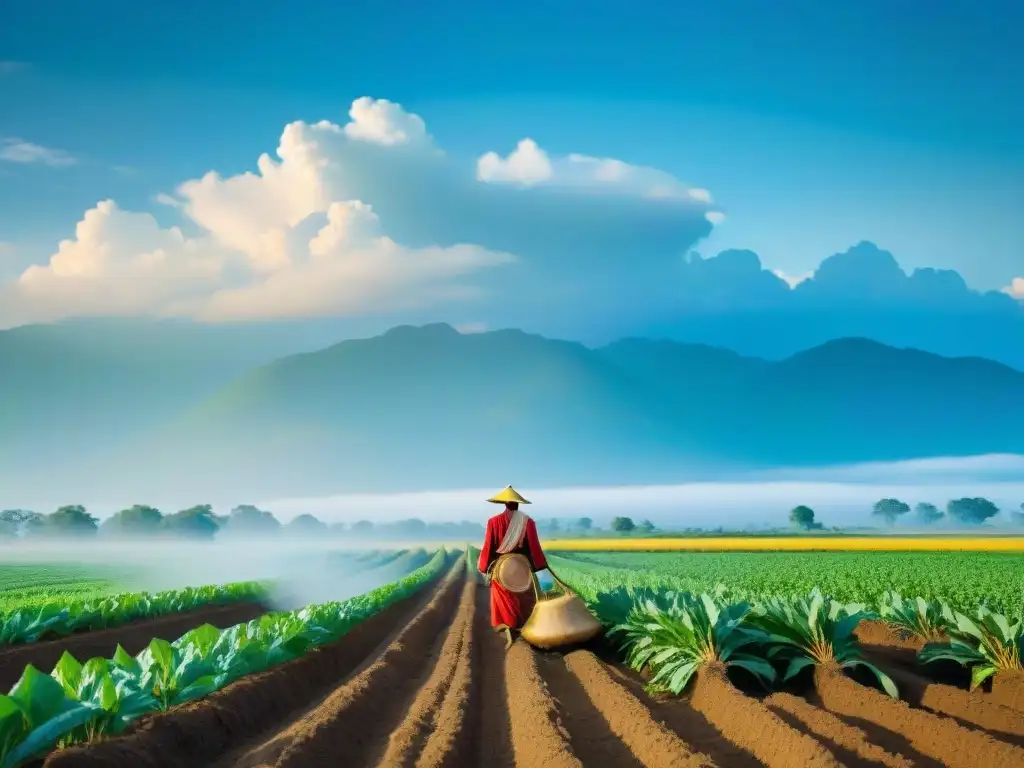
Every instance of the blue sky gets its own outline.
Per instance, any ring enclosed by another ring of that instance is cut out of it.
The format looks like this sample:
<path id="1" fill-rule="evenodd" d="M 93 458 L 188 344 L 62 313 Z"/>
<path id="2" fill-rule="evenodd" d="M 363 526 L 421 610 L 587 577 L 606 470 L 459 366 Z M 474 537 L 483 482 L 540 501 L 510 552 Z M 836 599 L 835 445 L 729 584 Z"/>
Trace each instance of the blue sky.
<path id="1" fill-rule="evenodd" d="M 292 120 L 345 122 L 351 101 L 362 96 L 391 99 L 422 118 L 447 153 L 473 159 L 492 149 L 503 156 L 528 136 L 553 155 L 585 154 L 659 168 L 695 187 L 708 189 L 729 218 L 695 249 L 707 254 L 731 247 L 755 249 L 767 267 L 798 276 L 814 269 L 822 258 L 867 238 L 892 251 L 905 268 L 928 266 L 956 269 L 978 289 L 1000 289 L 1024 274 L 1024 164 L 1024 48 L 1014 41 L 1024 23 L 1024 9 L 1012 0 L 929 3 L 866 0 L 855 3 L 788 2 L 483 4 L 464 2 L 377 4 L 309 3 L 290 8 L 261 0 L 239 5 L 181 0 L 172 4 L 62 0 L 59 13 L 45 3 L 6 5 L 0 30 L 0 140 L 14 138 L 67 153 L 76 164 L 0 163 L 0 280 L 50 256 L 87 210 L 108 197 L 127 210 L 152 212 L 164 227 L 176 223 L 173 210 L 152 203 L 154 196 L 213 169 L 226 176 L 254 169 L 258 154 L 274 151 L 283 126 Z"/>

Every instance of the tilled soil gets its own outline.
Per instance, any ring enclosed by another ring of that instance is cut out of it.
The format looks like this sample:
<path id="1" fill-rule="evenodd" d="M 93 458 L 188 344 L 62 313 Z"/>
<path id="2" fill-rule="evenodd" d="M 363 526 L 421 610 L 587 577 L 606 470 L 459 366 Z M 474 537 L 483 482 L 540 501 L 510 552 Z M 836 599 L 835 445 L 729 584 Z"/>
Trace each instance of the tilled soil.
<path id="1" fill-rule="evenodd" d="M 95 657 L 111 658 L 119 643 L 131 655 L 139 653 L 156 637 L 172 641 L 194 628 L 205 623 L 224 628 L 256 618 L 269 610 L 266 606 L 253 602 L 243 602 L 224 606 L 208 607 L 130 623 L 107 629 L 76 633 L 56 640 L 0 647 L 0 691 L 9 691 L 20 678 L 26 666 L 31 664 L 44 673 L 49 673 L 66 650 L 82 662 Z"/>
<path id="2" fill-rule="evenodd" d="M 735 688 L 724 667 L 704 667 L 686 697 L 650 696 L 634 673 L 590 650 L 540 653 L 518 639 L 509 651 L 489 626 L 488 589 L 467 574 L 461 559 L 437 585 L 388 609 L 335 643 L 296 661 L 240 681 L 202 701 L 145 720 L 124 737 L 51 754 L 47 768 L 187 768 L 314 768 L 325 766 L 396 768 L 516 768 L 635 768 L 751 768 L 960 766 L 994 768 L 1024 766 L 1024 715 L 985 696 L 933 682 L 885 657 L 906 699 L 899 703 L 836 669 L 819 669 L 803 694 L 776 693 L 761 699 Z"/>

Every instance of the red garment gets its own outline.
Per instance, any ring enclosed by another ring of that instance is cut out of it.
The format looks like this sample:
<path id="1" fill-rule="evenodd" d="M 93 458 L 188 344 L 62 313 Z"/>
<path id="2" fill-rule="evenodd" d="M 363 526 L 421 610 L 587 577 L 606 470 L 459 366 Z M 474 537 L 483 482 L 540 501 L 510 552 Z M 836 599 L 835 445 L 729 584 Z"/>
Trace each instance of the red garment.
<path id="1" fill-rule="evenodd" d="M 513 629 L 520 629 L 529 616 L 535 603 L 535 597 L 532 591 L 519 594 L 510 592 L 491 580 L 491 618 L 492 626 L 497 627 L 503 624 Z M 488 519 L 484 541 L 479 557 L 478 570 L 483 574 L 499 556 L 497 548 L 502 541 L 511 521 L 512 512 L 507 509 L 500 514 Z M 524 536 L 518 547 L 510 552 L 525 555 L 530 562 L 534 572 L 544 570 L 548 565 L 539 541 L 535 522 L 528 517 Z"/>

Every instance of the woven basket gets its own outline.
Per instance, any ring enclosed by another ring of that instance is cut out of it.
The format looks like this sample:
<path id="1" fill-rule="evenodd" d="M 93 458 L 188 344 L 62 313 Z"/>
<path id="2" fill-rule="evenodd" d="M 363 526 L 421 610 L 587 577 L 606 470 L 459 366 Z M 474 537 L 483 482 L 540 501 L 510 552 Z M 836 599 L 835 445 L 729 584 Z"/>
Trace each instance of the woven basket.
<path id="1" fill-rule="evenodd" d="M 500 586 L 512 593 L 521 594 L 526 592 L 535 587 L 535 581 L 531 564 L 523 554 L 510 553 L 499 556 L 493 568 L 492 577 Z"/>
<path id="2" fill-rule="evenodd" d="M 563 594 L 551 597 L 541 596 L 535 584 L 536 605 L 520 632 L 522 638 L 532 646 L 545 650 L 585 642 L 598 635 L 602 629 L 600 623 L 591 613 L 582 599 L 548 569 Z"/>

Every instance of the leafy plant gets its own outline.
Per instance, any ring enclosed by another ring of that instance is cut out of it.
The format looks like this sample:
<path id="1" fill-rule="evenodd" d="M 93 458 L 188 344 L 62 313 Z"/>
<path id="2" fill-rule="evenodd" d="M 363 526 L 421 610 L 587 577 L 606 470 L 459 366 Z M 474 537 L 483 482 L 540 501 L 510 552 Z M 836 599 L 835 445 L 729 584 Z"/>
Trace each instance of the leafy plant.
<path id="1" fill-rule="evenodd" d="M 804 668 L 814 665 L 836 665 L 844 669 L 861 666 L 869 670 L 891 697 L 898 698 L 898 692 L 892 679 L 874 665 L 864 659 L 853 635 L 854 629 L 862 619 L 877 617 L 860 604 L 844 605 L 835 601 L 826 601 L 820 591 L 815 590 L 808 597 L 792 600 L 773 598 L 764 601 L 750 620 L 753 625 L 760 628 L 767 634 L 768 658 L 787 664 L 782 680 L 790 679 Z"/>
<path id="2" fill-rule="evenodd" d="M 439 549 L 427 564 L 396 581 L 347 600 L 309 606 L 296 611 L 270 613 L 222 631 L 208 624 L 192 629 L 173 642 L 156 638 L 134 658 L 119 645 L 112 659 L 93 658 L 83 664 L 66 652 L 49 676 L 29 665 L 8 696 L 0 696 L 0 768 L 14 768 L 54 748 L 121 732 L 132 721 L 145 713 L 164 710 L 210 694 L 241 677 L 300 656 L 310 649 L 335 640 L 372 615 L 412 593 L 440 574 L 448 561 L 447 551 Z"/>
<path id="3" fill-rule="evenodd" d="M 955 625 L 956 621 L 952 609 L 943 601 L 929 601 L 919 597 L 905 600 L 899 593 L 892 591 L 886 593 L 880 604 L 880 614 L 887 623 L 923 640 L 927 643 L 941 641 L 950 627 Z"/>
<path id="4" fill-rule="evenodd" d="M 947 630 L 949 642 L 928 644 L 920 651 L 919 658 L 922 663 L 929 663 L 940 659 L 951 660 L 971 668 L 971 689 L 975 689 L 991 676 L 1001 671 L 1022 671 L 1021 650 L 1024 645 L 1024 620 L 1019 618 L 1012 620 L 981 605 L 977 611 L 977 622 L 958 612 L 954 612 L 955 625 Z"/>
<path id="5" fill-rule="evenodd" d="M 750 609 L 749 604 L 743 602 L 720 606 L 708 593 L 696 597 L 687 593 L 666 592 L 654 597 L 646 597 L 636 602 L 624 622 L 613 627 L 609 635 L 624 635 L 623 650 L 627 650 L 627 663 L 638 672 L 649 666 L 654 674 L 648 686 L 653 689 L 666 689 L 676 694 L 682 691 L 702 665 L 717 662 L 746 669 L 766 685 L 775 678 L 775 671 L 765 659 L 740 650 L 759 645 L 767 639 L 767 634 L 743 624 Z"/>

